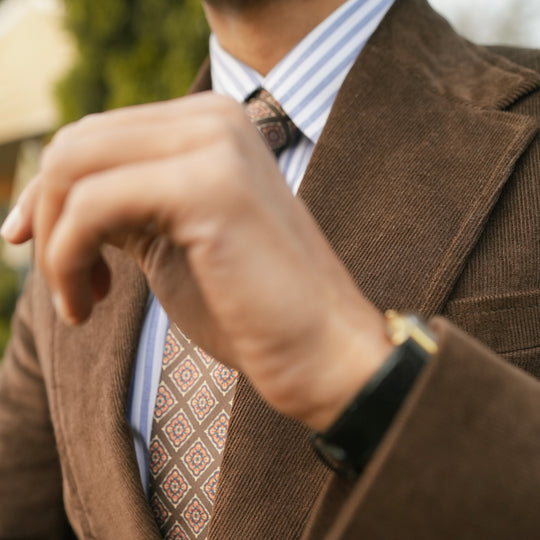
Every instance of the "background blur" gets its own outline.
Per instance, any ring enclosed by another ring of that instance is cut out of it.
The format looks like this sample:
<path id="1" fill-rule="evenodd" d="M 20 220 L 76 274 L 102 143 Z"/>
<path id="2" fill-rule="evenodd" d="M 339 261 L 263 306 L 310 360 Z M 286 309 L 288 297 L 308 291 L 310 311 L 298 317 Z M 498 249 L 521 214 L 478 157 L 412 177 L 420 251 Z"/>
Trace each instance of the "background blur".
<path id="1" fill-rule="evenodd" d="M 35 172 L 41 149 L 55 129 L 88 113 L 138 103 L 172 98 L 184 94 L 206 52 L 208 31 L 199 0 L 0 0 L 0 221 L 18 194 Z M 429 0 L 433 7 L 442 13 L 462 35 L 478 43 L 489 44 L 498 43 L 540 48 L 540 0 Z M 19 248 L 0 245 L 0 359 L 9 333 L 9 319 L 29 265 L 31 246 Z"/>

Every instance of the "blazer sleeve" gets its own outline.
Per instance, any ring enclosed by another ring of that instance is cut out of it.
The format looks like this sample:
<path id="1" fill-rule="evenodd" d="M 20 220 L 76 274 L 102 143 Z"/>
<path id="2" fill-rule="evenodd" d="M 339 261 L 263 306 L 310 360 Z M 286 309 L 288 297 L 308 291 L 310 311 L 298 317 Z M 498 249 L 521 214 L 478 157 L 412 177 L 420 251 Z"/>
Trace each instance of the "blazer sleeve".
<path id="1" fill-rule="evenodd" d="M 527 539 L 538 538 L 540 497 L 540 381 L 511 365 L 443 318 L 435 318 L 431 323 L 440 340 L 440 352 L 430 363 L 404 404 L 388 433 L 361 478 L 354 484 L 333 477 L 319 503 L 319 510 L 306 538 L 334 540 L 411 538 L 416 539 Z"/>
<path id="2" fill-rule="evenodd" d="M 39 364 L 34 337 L 34 324 L 44 324 L 42 316 L 38 321 L 33 321 L 33 282 L 35 278 L 31 276 L 18 305 L 12 324 L 12 337 L 0 369 L 0 540 L 12 540 L 23 538 L 55 539 L 72 538 L 62 504 L 62 484 L 60 466 L 48 407 L 43 375 Z"/>

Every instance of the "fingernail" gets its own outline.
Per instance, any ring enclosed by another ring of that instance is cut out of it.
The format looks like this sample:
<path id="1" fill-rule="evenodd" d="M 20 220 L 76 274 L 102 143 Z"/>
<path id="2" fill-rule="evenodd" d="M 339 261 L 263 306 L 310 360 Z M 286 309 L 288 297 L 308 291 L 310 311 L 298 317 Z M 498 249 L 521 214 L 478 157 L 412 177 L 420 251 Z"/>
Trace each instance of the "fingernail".
<path id="1" fill-rule="evenodd" d="M 19 231 L 22 223 L 22 215 L 20 209 L 17 204 L 11 211 L 8 215 L 1 227 L 0 232 L 1 235 L 5 240 L 10 241 L 14 239 Z"/>
<path id="2" fill-rule="evenodd" d="M 65 302 L 62 296 L 58 293 L 53 293 L 52 297 L 52 301 L 56 312 L 61 319 L 67 324 L 74 327 L 77 323 L 76 319 L 71 315 L 70 315 Z"/>

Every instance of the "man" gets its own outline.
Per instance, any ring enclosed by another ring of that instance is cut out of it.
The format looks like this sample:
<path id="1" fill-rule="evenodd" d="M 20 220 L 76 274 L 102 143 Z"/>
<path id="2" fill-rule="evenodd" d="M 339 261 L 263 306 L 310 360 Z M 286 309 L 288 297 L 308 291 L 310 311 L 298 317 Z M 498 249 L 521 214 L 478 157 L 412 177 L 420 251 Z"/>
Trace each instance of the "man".
<path id="1" fill-rule="evenodd" d="M 312 153 L 296 199 L 283 182 L 283 154 L 278 164 L 238 102 L 212 93 L 94 116 L 60 132 L 44 156 L 41 171 L 2 229 L 12 243 L 35 237 L 38 266 L 19 305 L 0 384 L 0 538 L 63 538 L 72 527 L 79 538 L 159 538 L 159 530 L 144 493 L 126 413 L 148 291 L 146 282 L 170 318 L 192 341 L 223 363 L 240 371 L 209 531 L 209 538 L 536 538 L 540 477 L 539 357 L 540 321 L 538 254 L 540 140 L 537 135 L 540 88 L 539 69 L 534 52 L 506 51 L 517 63 L 461 40 L 422 0 L 398 0 L 391 6 L 380 2 L 368 40 L 347 73 Z M 307 65 L 314 35 L 324 40 L 327 21 L 346 23 L 369 2 L 333 0 L 247 2 L 208 0 L 204 6 L 217 43 L 217 58 L 231 56 L 236 82 L 257 72 L 268 85 L 282 60 L 292 69 L 299 58 Z M 395 347 L 382 312 L 388 308 L 419 312 L 430 320 L 431 333 L 413 323 L 413 331 L 428 339 Z M 315 429 L 322 454 L 337 460 L 344 471 L 333 472 L 312 449 L 311 434 Z M 291 85 L 280 97 L 313 100 L 308 88 Z M 209 88 L 209 73 L 202 73 L 197 90 Z M 303 109 L 285 111 L 300 125 Z M 314 142 L 303 132 L 296 146 Z M 333 63 L 345 57 L 346 39 Z M 213 71 L 215 85 L 228 78 Z"/>

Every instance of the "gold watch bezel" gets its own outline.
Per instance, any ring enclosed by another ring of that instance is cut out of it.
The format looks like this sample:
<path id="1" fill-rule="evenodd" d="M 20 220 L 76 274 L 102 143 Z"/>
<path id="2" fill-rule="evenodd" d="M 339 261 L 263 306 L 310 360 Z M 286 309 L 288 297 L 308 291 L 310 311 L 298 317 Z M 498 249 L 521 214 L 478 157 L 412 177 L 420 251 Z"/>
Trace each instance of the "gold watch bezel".
<path id="1" fill-rule="evenodd" d="M 412 314 L 402 314 L 394 310 L 386 310 L 385 315 L 387 323 L 387 334 L 389 339 L 394 346 L 399 346 L 409 339 L 411 339 L 420 347 L 426 351 L 430 355 L 435 355 L 438 351 L 438 347 L 434 336 L 430 330 L 422 323 L 418 317 Z"/>

